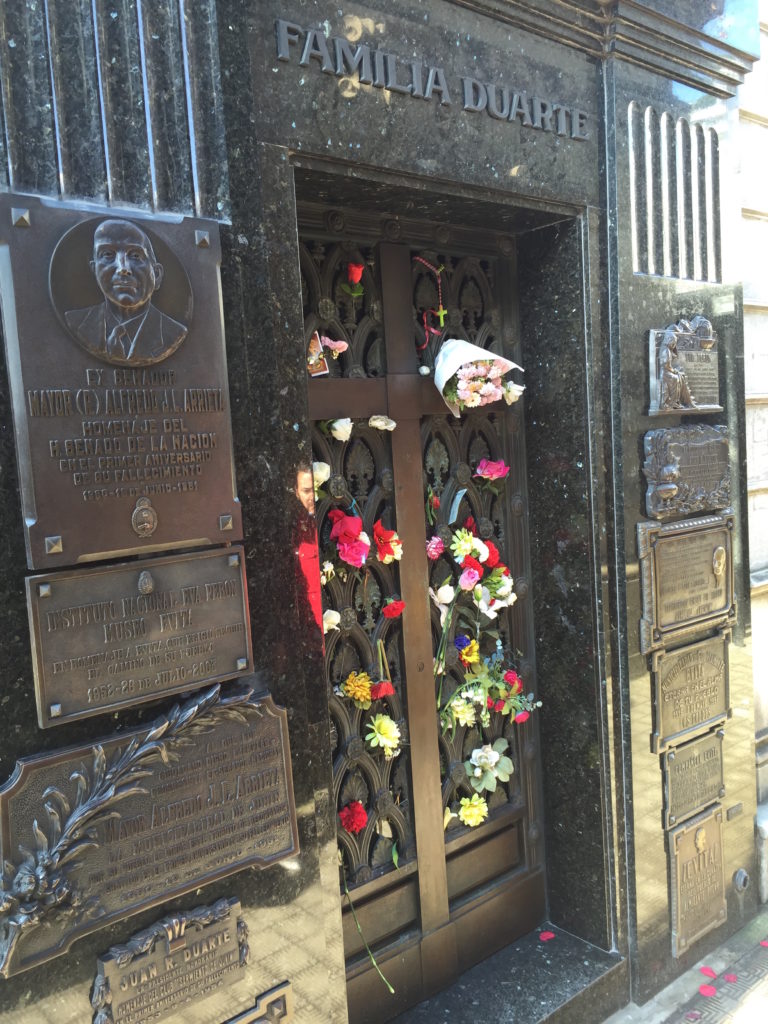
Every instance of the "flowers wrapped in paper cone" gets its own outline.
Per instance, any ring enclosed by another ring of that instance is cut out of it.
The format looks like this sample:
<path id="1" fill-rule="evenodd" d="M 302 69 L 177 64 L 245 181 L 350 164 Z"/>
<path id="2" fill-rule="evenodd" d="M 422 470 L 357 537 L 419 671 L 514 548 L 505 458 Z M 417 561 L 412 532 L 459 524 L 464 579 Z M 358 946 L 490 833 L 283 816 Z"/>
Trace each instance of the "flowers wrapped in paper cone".
<path id="1" fill-rule="evenodd" d="M 447 339 L 442 345 L 435 361 L 434 381 L 444 400 L 454 416 L 459 417 L 463 408 L 479 407 L 504 398 L 508 405 L 517 400 L 525 388 L 510 381 L 506 382 L 501 379 L 503 375 L 513 369 L 523 369 L 514 362 L 461 339 Z M 465 379 L 458 379 L 459 371 L 474 365 L 476 369 Z M 478 363 L 487 368 L 487 373 L 476 372 Z"/>

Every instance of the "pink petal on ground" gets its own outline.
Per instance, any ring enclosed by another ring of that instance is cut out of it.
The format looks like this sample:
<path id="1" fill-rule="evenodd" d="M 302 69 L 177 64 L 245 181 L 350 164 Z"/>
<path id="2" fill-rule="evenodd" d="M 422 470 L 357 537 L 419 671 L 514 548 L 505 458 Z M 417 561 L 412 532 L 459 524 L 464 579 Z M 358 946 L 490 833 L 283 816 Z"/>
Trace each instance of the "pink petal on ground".
<path id="1" fill-rule="evenodd" d="M 696 1010 L 691 1010 L 686 1013 L 685 1017 L 685 1021 L 699 1021 L 701 1018 L 701 1012 Z"/>
<path id="2" fill-rule="evenodd" d="M 717 993 L 717 989 L 711 985 L 703 984 L 699 987 L 699 991 L 702 996 L 709 997 L 714 997 Z"/>
<path id="3" fill-rule="evenodd" d="M 768 947 L 768 940 L 761 940 L 760 943 L 760 945 L 764 947 Z"/>
<path id="4" fill-rule="evenodd" d="M 730 973 L 726 973 L 723 977 L 726 982 L 733 983 L 737 983 L 738 979 L 737 975 Z"/>
<path id="5" fill-rule="evenodd" d="M 542 942 L 546 942 L 551 940 L 555 938 L 555 933 L 548 931 L 544 931 L 539 934 L 539 938 Z"/>
<path id="6" fill-rule="evenodd" d="M 711 967 L 707 966 L 702 966 L 699 972 L 708 977 L 713 979 L 717 977 L 716 973 Z"/>

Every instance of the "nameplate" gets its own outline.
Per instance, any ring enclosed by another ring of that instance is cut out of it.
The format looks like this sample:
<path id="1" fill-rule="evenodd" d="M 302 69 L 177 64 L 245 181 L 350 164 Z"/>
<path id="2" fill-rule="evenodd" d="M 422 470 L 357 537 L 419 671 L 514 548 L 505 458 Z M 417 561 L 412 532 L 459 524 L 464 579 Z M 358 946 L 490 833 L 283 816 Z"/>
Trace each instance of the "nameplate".
<path id="1" fill-rule="evenodd" d="M 166 1020 L 192 1001 L 197 1005 L 225 987 L 229 990 L 249 960 L 248 931 L 237 899 L 222 899 L 211 905 L 194 908 L 163 919 L 134 935 L 124 944 L 113 947 L 100 959 L 92 991 L 93 1024 L 144 1024 Z"/>
<path id="2" fill-rule="evenodd" d="M 665 828 L 669 828 L 719 800 L 725 796 L 722 749 L 723 731 L 719 730 L 678 747 L 669 750 L 662 756 L 665 802 Z"/>
<path id="3" fill-rule="evenodd" d="M 676 958 L 682 956 L 700 938 L 727 920 L 725 890 L 722 831 L 722 810 L 718 808 L 689 821 L 669 832 L 671 883 L 672 955 Z"/>
<path id="4" fill-rule="evenodd" d="M 46 727 L 193 690 L 203 685 L 252 671 L 251 638 L 242 546 L 205 552 L 39 575 L 28 578 L 26 582 L 39 725 Z"/>

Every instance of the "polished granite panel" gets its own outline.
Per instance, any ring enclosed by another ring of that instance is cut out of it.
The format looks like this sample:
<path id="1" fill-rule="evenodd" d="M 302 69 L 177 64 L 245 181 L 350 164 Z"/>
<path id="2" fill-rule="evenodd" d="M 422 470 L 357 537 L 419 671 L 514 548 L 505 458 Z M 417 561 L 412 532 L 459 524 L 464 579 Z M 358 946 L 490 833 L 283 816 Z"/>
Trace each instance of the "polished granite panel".
<path id="1" fill-rule="evenodd" d="M 395 1018 L 392 1024 L 474 1024 L 480 1020 L 501 1024 L 594 1024 L 626 1002 L 626 962 L 616 955 L 605 952 L 546 922 L 538 930 L 505 948 L 461 975 L 451 987 Z M 538 936 L 543 932 L 552 934 L 553 938 L 543 942 Z"/>
<path id="2" fill-rule="evenodd" d="M 10 1024 L 54 1021 L 58 1024 L 79 1024 L 89 1016 L 88 998 L 98 956 L 163 915 L 225 896 L 240 899 L 250 931 L 251 960 L 240 981 L 222 994 L 214 1012 L 221 1021 L 252 1005 L 256 996 L 287 978 L 292 985 L 300 1020 L 342 1023 L 347 1018 L 330 761 L 327 697 L 323 674 L 322 634 L 312 615 L 295 553 L 297 543 L 312 529 L 294 493 L 296 463 L 310 454 L 306 436 L 306 396 L 292 175 L 283 151 L 255 144 L 234 182 L 238 196 L 236 224 L 222 233 L 223 253 L 222 277 L 238 491 L 242 502 L 254 654 L 259 679 L 288 713 L 301 856 L 262 871 L 250 869 L 99 931 L 76 943 L 72 950 L 39 969 L 0 983 L 0 1016 Z M 154 718 L 157 707 L 100 718 L 43 732 L 36 728 L 28 632 L 22 587 L 24 555 L 7 382 L 2 380 L 0 414 L 0 469 L 7 484 L 0 510 L 6 572 L 2 575 L 4 624 L 3 735 L 0 770 L 6 778 L 18 756 L 80 742 Z M 227 114 L 235 148 L 243 137 L 235 105 Z M 187 1011 L 169 1019 L 195 1020 Z"/>
<path id="3" fill-rule="evenodd" d="M 385 5 L 359 2 L 331 8 L 322 0 L 271 0 L 252 7 L 251 58 L 260 89 L 266 76 L 269 97 L 260 110 L 260 137 L 303 155 L 347 163 L 349 168 L 382 167 L 408 175 L 459 181 L 506 192 L 581 203 L 596 198 L 599 181 L 595 169 L 601 111 L 595 63 L 587 56 L 477 14 L 442 2 L 432 5 L 396 0 Z M 390 79 L 400 87 L 409 81 L 411 61 L 421 61 L 425 90 L 429 66 L 443 69 L 450 104 L 441 103 L 438 91 L 428 100 L 359 83 L 357 75 L 340 77 L 323 71 L 317 58 L 300 67 L 303 46 L 288 45 L 289 61 L 277 60 L 275 23 L 279 18 L 306 29 L 321 26 L 328 37 L 340 37 L 394 54 L 398 59 L 398 77 Z M 487 112 L 465 111 L 461 77 L 471 77 L 585 111 L 589 140 L 573 139 L 491 118 Z"/>
<path id="4" fill-rule="evenodd" d="M 612 470 L 617 491 L 623 499 L 618 508 L 619 572 L 622 558 L 626 567 L 626 602 L 618 617 L 625 654 L 621 659 L 624 755 L 628 764 L 624 790 L 630 828 L 627 848 L 633 999 L 641 1003 L 739 926 L 755 911 L 754 887 L 739 895 L 731 882 L 738 867 L 754 874 L 753 814 L 755 801 L 746 506 L 741 311 L 740 290 L 730 285 L 634 273 L 630 188 L 618 186 L 612 215 L 617 226 L 614 303 L 611 308 L 612 386 L 621 393 L 621 435 L 616 437 Z M 724 857 L 728 920 L 675 961 L 671 956 L 667 877 L 668 857 L 662 823 L 662 776 L 658 757 L 650 752 L 651 698 L 649 665 L 639 649 L 641 598 L 635 531 L 636 523 L 645 519 L 642 440 L 647 429 L 679 425 L 680 416 L 649 417 L 647 330 L 698 313 L 709 316 L 719 336 L 721 397 L 725 412 L 686 417 L 686 422 L 728 423 L 730 434 L 731 469 L 735 485 L 732 504 L 736 518 L 734 542 L 735 590 L 740 619 L 730 649 L 732 719 L 726 723 L 724 746 L 725 786 Z M 643 109 L 651 105 L 659 117 L 665 112 L 717 127 L 718 107 L 707 98 L 617 64 L 607 70 L 608 91 L 616 105 L 609 118 L 616 131 L 616 180 L 620 183 L 629 179 L 628 106 L 633 101 Z M 722 189 L 733 187 L 724 179 Z"/>
<path id="5" fill-rule="evenodd" d="M 607 949 L 613 944 L 608 863 L 605 851 L 607 820 L 603 805 L 602 760 L 608 756 L 604 738 L 607 724 L 601 681 L 604 676 L 605 652 L 598 647 L 600 630 L 594 525 L 602 518 L 596 481 L 601 466 L 595 462 L 597 420 L 587 413 L 600 407 L 601 355 L 585 342 L 584 325 L 592 311 L 587 310 L 582 261 L 590 246 L 585 219 L 543 230 L 520 240 L 521 333 L 526 374 L 526 415 L 537 670 L 540 696 L 545 704 L 539 717 L 545 808 L 545 828 L 550 914 L 559 925 Z"/>

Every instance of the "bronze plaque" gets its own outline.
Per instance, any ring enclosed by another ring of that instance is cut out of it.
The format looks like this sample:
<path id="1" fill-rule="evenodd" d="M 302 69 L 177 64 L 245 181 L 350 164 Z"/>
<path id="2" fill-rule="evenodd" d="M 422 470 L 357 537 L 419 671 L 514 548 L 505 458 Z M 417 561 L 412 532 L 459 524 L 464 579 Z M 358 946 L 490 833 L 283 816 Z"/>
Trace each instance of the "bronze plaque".
<path id="1" fill-rule="evenodd" d="M 654 691 L 654 713 L 655 731 L 652 738 L 653 752 L 662 752 L 670 745 L 692 737 L 724 721 L 730 713 L 728 661 L 728 647 L 730 631 L 726 630 L 718 636 L 668 652 L 658 651 L 652 655 L 652 675 Z"/>
<path id="2" fill-rule="evenodd" d="M 718 808 L 689 821 L 669 832 L 670 867 L 671 877 L 672 955 L 677 958 L 687 952 L 691 945 L 706 933 L 724 923 L 727 919 L 722 838 L 722 810 Z"/>
<path id="3" fill-rule="evenodd" d="M 290 982 L 285 982 L 257 997 L 255 1006 L 251 1009 L 229 1019 L 223 1024 L 279 1024 L 289 1024 L 293 1019 L 294 1004 L 292 988 Z"/>
<path id="4" fill-rule="evenodd" d="M 212 905 L 194 908 L 163 919 L 133 936 L 124 944 L 113 947 L 100 959 L 91 997 L 94 1012 L 93 1024 L 145 1024 L 150 1021 L 162 1021 L 191 1001 L 198 1003 L 232 982 L 248 960 L 248 933 L 237 899 L 222 899 Z"/>
<path id="5" fill-rule="evenodd" d="M 76 938 L 248 866 L 264 866 L 298 853 L 298 839 L 290 764 L 286 712 L 242 683 L 225 690 L 216 686 L 175 707 L 151 725 L 107 738 L 102 742 L 21 759 L 0 793 L 0 849 L 5 867 L 3 881 L 4 901 L 0 910 L 0 974 L 8 978 L 65 952 Z"/>
<path id="6" fill-rule="evenodd" d="M 243 547 L 231 548 L 32 576 L 26 582 L 39 724 L 44 727 L 191 690 L 205 683 L 226 679 L 253 670 Z"/>
<path id="7" fill-rule="evenodd" d="M 733 593 L 732 533 L 735 518 L 730 512 L 667 524 L 640 522 L 637 526 L 643 605 L 640 635 L 641 650 L 645 654 L 672 641 L 683 640 L 709 627 L 733 625 L 737 619 Z"/>
<path id="8" fill-rule="evenodd" d="M 731 491 L 728 432 L 727 426 L 698 425 L 653 430 L 646 433 L 644 441 L 645 464 L 643 468 L 647 480 L 646 503 L 647 514 L 656 520 L 727 508 L 731 502 Z"/>
<path id="9" fill-rule="evenodd" d="M 208 545 L 242 539 L 241 516 L 234 481 L 231 426 L 219 280 L 220 246 L 215 222 L 104 211 L 99 213 L 25 196 L 0 195 L 0 298 L 10 379 L 29 568 L 46 569 L 174 547 Z"/>
<path id="10" fill-rule="evenodd" d="M 725 796 L 722 752 L 723 730 L 721 729 L 683 745 L 669 750 L 663 756 L 665 807 L 665 828 L 669 828 Z"/>
<path id="11" fill-rule="evenodd" d="M 682 320 L 662 330 L 650 330 L 649 335 L 650 394 L 649 415 L 693 414 L 723 410 L 719 402 L 719 373 L 717 336 L 710 321 L 705 316 L 696 316 L 690 321 Z"/>

